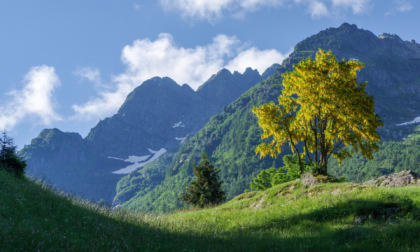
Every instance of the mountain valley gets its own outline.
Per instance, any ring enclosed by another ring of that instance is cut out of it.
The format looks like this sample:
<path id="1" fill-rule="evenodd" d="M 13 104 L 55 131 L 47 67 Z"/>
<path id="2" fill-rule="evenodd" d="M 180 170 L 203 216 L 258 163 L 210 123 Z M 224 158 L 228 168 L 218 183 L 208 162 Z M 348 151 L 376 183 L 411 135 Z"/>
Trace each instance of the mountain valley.
<path id="1" fill-rule="evenodd" d="M 417 123 L 407 123 L 420 116 L 420 45 L 413 41 L 403 41 L 396 35 L 384 34 L 377 36 L 369 31 L 345 23 L 337 28 L 329 28 L 298 43 L 291 54 L 281 65 L 275 64 L 261 75 L 255 70 L 248 68 L 243 74 L 222 69 L 195 91 L 185 84 L 181 86 L 169 78 L 156 77 L 148 80 L 131 92 L 116 114 L 99 122 L 84 139 L 76 133 L 64 133 L 57 129 L 44 130 L 31 143 L 21 150 L 20 154 L 28 161 L 28 174 L 43 178 L 53 185 L 93 201 L 105 200 L 108 204 L 148 212 L 168 212 L 185 206 L 176 200 L 192 178 L 192 164 L 197 163 L 202 152 L 206 152 L 220 170 L 227 196 L 231 199 L 248 188 L 250 180 L 263 169 L 282 166 L 281 156 L 276 160 L 269 158 L 261 159 L 255 155 L 255 148 L 260 142 L 261 130 L 258 126 L 256 118 L 251 111 L 252 107 L 276 100 L 281 92 L 281 73 L 293 70 L 293 65 L 305 58 L 313 57 L 318 49 L 331 50 L 338 58 L 357 59 L 365 63 L 365 67 L 358 75 L 359 82 L 368 81 L 367 92 L 375 98 L 375 109 L 386 126 L 379 131 L 384 143 L 401 141 L 416 130 Z M 379 167 L 374 166 L 375 172 L 357 179 L 363 181 L 380 174 Z M 334 175 L 348 175 L 337 165 L 332 171 Z M 420 169 L 415 157 L 406 169 Z M 414 141 L 409 148 L 418 149 L 418 142 Z M 387 173 L 395 171 L 389 168 L 380 171 Z M 399 145 L 399 151 L 404 152 L 404 145 Z M 356 178 L 354 174 L 347 177 L 351 180 Z M 358 164 L 367 162 L 361 159 Z"/>

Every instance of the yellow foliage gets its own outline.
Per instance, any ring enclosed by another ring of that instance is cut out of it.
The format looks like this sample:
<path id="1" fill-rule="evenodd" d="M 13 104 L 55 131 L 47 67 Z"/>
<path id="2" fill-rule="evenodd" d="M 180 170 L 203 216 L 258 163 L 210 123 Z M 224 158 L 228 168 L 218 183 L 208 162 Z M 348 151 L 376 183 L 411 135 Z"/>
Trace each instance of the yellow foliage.
<path id="1" fill-rule="evenodd" d="M 372 159 L 372 151 L 378 149 L 377 143 L 381 140 L 376 128 L 384 126 L 378 115 L 374 113 L 374 102 L 373 97 L 368 95 L 364 90 L 368 82 L 358 83 L 356 79 L 358 70 L 359 72 L 365 65 L 357 60 L 347 60 L 337 61 L 331 51 L 326 52 L 319 48 L 314 61 L 310 58 L 303 60 L 294 66 L 294 71 L 284 73 L 282 82 L 284 89 L 278 99 L 278 105 L 273 102 L 257 107 L 253 107 L 253 111 L 259 119 L 259 125 L 263 130 L 262 140 L 272 136 L 272 142 L 268 145 L 263 143 L 255 150 L 263 157 L 269 154 L 274 157 L 281 153 L 283 144 L 288 142 L 293 152 L 305 153 L 309 162 L 320 163 L 325 168 L 323 172 L 327 174 L 327 161 L 332 154 L 340 161 L 352 155 L 348 150 L 341 147 L 351 145 L 354 151 L 359 151 L 368 158 Z M 305 149 L 300 151 L 297 147 L 298 142 L 303 142 Z"/>

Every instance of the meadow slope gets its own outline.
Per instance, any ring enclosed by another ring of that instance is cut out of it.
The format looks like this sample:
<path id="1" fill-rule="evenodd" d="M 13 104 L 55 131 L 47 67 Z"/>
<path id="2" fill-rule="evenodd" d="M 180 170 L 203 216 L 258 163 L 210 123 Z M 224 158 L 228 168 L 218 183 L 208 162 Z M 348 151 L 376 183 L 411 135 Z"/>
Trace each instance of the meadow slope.
<path id="1" fill-rule="evenodd" d="M 418 251 L 420 247 L 420 187 L 388 188 L 370 187 L 347 183 L 339 183 L 325 184 L 310 188 L 304 188 L 299 180 L 279 185 L 262 192 L 251 192 L 242 194 L 222 205 L 204 210 L 184 210 L 165 215 L 149 215 L 126 210 L 112 210 L 61 194 L 45 185 L 26 178 L 20 180 L 0 170 L 0 251 L 248 251 Z"/>

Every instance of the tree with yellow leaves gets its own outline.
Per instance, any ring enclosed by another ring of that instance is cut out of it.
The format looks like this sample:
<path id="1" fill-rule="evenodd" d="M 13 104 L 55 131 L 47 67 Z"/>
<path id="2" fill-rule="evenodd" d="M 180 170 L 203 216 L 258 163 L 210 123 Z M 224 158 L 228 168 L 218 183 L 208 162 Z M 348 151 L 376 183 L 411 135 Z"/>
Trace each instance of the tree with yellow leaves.
<path id="1" fill-rule="evenodd" d="M 263 130 L 262 139 L 272 138 L 271 143 L 261 143 L 255 151 L 262 157 L 269 155 L 275 157 L 282 152 L 284 145 L 288 143 L 292 151 L 297 154 L 301 173 L 303 173 L 304 162 L 308 162 L 313 167 L 317 168 L 319 174 L 327 175 L 327 167 L 329 158 L 334 155 L 340 163 L 343 159 L 350 157 L 353 152 L 360 152 L 369 159 L 373 159 L 372 152 L 378 150 L 378 143 L 381 139 L 377 131 L 377 127 L 383 127 L 383 123 L 374 111 L 374 99 L 364 91 L 368 82 L 358 83 L 356 79 L 358 71 L 365 67 L 363 63 L 353 59 L 338 61 L 331 51 L 326 52 L 319 48 L 314 61 L 310 58 L 303 60 L 294 66 L 294 71 L 284 73 L 282 83 L 284 88 L 278 99 L 278 105 L 273 102 L 252 109 L 257 116 L 259 125 Z M 343 147 L 351 145 L 353 150 Z"/>

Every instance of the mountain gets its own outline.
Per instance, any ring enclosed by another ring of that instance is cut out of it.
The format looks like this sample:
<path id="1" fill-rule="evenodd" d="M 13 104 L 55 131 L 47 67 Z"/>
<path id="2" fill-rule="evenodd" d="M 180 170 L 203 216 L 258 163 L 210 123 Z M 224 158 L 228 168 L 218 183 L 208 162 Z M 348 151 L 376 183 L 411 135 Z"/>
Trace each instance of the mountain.
<path id="1" fill-rule="evenodd" d="M 156 77 L 145 82 L 131 92 L 117 114 L 100 122 L 90 132 L 86 138 L 86 142 L 89 149 L 106 156 L 122 157 L 146 155 L 150 154 L 148 149 L 158 150 L 163 148 L 169 151 L 177 151 L 180 142 L 187 134 L 194 133 L 204 126 L 211 116 L 220 112 L 222 108 L 232 102 L 252 86 L 258 83 L 262 79 L 258 72 L 249 68 L 242 74 L 236 72 L 232 73 L 224 69 L 213 76 L 195 91 L 185 84 L 181 87 L 168 77 L 162 78 Z"/>
<path id="2" fill-rule="evenodd" d="M 357 59 L 365 64 L 365 68 L 358 74 L 358 81 L 369 81 L 365 91 L 374 96 L 376 105 L 375 110 L 380 115 L 386 126 L 386 129 L 393 129 L 392 133 L 385 130 L 381 132 L 383 137 L 394 139 L 401 139 L 404 133 L 400 129 L 393 127 L 399 124 L 410 121 L 419 116 L 420 116 L 420 71 L 418 71 L 420 64 L 420 45 L 412 41 L 404 41 L 396 35 L 392 35 L 385 33 L 378 36 L 369 31 L 357 28 L 357 26 L 344 23 L 338 28 L 330 28 L 308 38 L 297 44 L 293 52 L 283 64 L 289 70 L 291 70 L 292 64 L 296 64 L 302 59 L 314 56 L 319 47 L 326 50 L 331 50 L 338 59 L 344 58 L 349 59 Z"/>
<path id="3" fill-rule="evenodd" d="M 262 77 L 257 71 L 249 68 L 242 74 L 236 72 L 232 73 L 224 69 L 215 74 L 196 91 L 185 84 L 181 86 L 168 77 L 156 77 L 146 81 L 132 91 L 127 97 L 124 103 L 116 114 L 99 122 L 84 139 L 77 133 L 62 132 L 57 129 L 47 129 L 42 131 L 37 138 L 33 139 L 30 145 L 24 147 L 19 153 L 27 160 L 28 167 L 27 171 L 30 175 L 43 178 L 53 185 L 91 200 L 97 201 L 103 199 L 110 204 L 115 194 L 116 183 L 120 180 L 121 176 L 141 167 L 161 157 L 164 153 L 177 151 L 181 142 L 188 134 L 193 134 L 203 127 L 211 116 L 222 111 L 222 108 L 230 103 L 251 87 L 261 81 Z"/>
<path id="4" fill-rule="evenodd" d="M 278 76 L 285 69 L 280 67 L 274 77 L 252 88 L 231 104 L 225 108 L 221 114 L 213 116 L 207 124 L 193 136 L 189 137 L 187 141 L 181 145 L 179 152 L 175 155 L 167 154 L 160 160 L 126 176 L 119 181 L 117 187 L 117 195 L 114 201 L 114 205 L 121 204 L 126 207 L 147 212 L 152 211 L 166 212 L 181 207 L 182 203 L 177 200 L 192 177 L 192 165 L 199 163 L 200 153 L 207 152 L 215 162 L 215 166 L 221 169 L 221 177 L 225 182 L 223 187 L 228 198 L 235 196 L 242 192 L 244 188 L 249 186 L 245 182 L 257 174 L 254 173 L 274 164 L 280 165 L 279 160 L 274 160 L 269 158 L 261 160 L 255 155 L 255 147 L 260 141 L 261 131 L 258 126 L 256 118 L 251 112 L 252 106 L 266 103 L 277 98 L 282 90 L 281 83 L 277 82 Z"/>
<path id="5" fill-rule="evenodd" d="M 28 161 L 27 174 L 39 178 L 60 189 L 70 193 L 77 194 L 85 198 L 94 200 L 107 199 L 115 193 L 115 186 L 106 186 L 116 184 L 119 180 L 121 176 L 109 176 L 116 167 L 127 166 L 125 161 L 105 158 L 89 150 L 85 142 L 79 134 L 75 133 L 63 132 L 57 129 L 45 129 L 40 133 L 38 137 L 32 140 L 30 145 L 25 146 L 19 153 Z"/>
<path id="6" fill-rule="evenodd" d="M 398 36 L 385 34 L 377 36 L 370 32 L 345 23 L 337 28 L 329 28 L 314 35 L 297 44 L 294 50 L 270 78 L 247 91 L 220 114 L 213 116 L 205 126 L 193 136 L 189 136 L 181 146 L 177 154 L 170 156 L 124 177 L 117 185 L 117 196 L 113 203 L 129 208 L 145 211 L 166 212 L 183 206 L 177 199 L 192 178 L 192 164 L 198 163 L 201 151 L 207 152 L 217 168 L 221 170 L 221 179 L 225 180 L 224 189 L 230 199 L 247 189 L 252 178 L 263 169 L 281 166 L 281 157 L 275 160 L 269 158 L 259 159 L 255 154 L 255 148 L 260 142 L 261 129 L 258 127 L 256 118 L 251 111 L 252 106 L 259 105 L 272 101 L 276 101 L 281 92 L 281 73 L 293 70 L 293 65 L 305 58 L 314 57 L 319 48 L 332 51 L 338 58 L 355 58 L 365 63 L 365 68 L 357 75 L 360 82 L 368 80 L 367 92 L 375 98 L 375 109 L 384 122 L 385 127 L 379 130 L 383 140 L 399 140 L 414 130 L 415 124 L 398 125 L 412 120 L 420 115 L 420 55 L 420 45 L 412 41 L 402 41 Z M 405 151 L 403 144 L 399 150 Z M 409 148 L 415 149 L 419 147 L 415 145 Z M 342 170 L 335 174 L 343 174 Z M 414 160 L 413 165 L 418 164 Z"/>

